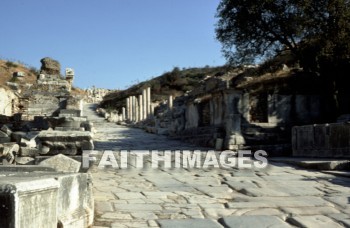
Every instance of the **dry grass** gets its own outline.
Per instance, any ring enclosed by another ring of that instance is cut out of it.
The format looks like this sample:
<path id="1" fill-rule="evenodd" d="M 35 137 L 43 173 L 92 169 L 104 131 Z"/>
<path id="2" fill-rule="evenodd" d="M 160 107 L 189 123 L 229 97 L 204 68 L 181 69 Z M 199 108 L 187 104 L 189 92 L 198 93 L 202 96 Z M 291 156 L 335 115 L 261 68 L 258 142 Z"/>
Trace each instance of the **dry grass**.
<path id="1" fill-rule="evenodd" d="M 5 86 L 6 88 L 6 82 L 10 81 L 12 78 L 14 72 L 24 72 L 25 74 L 25 76 L 22 83 L 27 83 L 34 84 L 37 78 L 37 75 L 32 72 L 29 68 L 19 63 L 5 64 L 9 61 L 4 60 L 0 60 L 0 86 Z"/>

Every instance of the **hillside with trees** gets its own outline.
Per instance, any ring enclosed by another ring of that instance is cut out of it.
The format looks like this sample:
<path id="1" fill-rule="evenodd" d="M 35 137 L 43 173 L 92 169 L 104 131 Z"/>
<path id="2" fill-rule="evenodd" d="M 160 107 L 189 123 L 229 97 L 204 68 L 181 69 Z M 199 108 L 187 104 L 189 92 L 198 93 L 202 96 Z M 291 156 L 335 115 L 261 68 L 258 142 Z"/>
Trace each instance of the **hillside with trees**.
<path id="1" fill-rule="evenodd" d="M 327 93 L 337 115 L 350 113 L 350 93 L 348 87 L 349 83 L 350 55 L 350 2 L 345 0 L 322 0 L 318 1 L 308 0 L 304 1 L 286 0 L 253 0 L 249 1 L 241 0 L 222 0 L 217 10 L 217 16 L 219 20 L 216 26 L 217 39 L 221 42 L 223 52 L 228 61 L 234 65 L 259 61 L 263 62 L 283 51 L 290 52 L 299 65 L 304 71 L 318 75 L 323 82 L 324 90 Z"/>

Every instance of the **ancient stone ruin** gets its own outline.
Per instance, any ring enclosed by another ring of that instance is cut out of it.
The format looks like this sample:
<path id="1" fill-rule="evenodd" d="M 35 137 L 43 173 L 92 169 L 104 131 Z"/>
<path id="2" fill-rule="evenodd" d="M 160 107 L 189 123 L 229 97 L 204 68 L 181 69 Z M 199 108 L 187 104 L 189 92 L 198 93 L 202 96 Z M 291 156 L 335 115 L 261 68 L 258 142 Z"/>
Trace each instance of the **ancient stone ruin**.
<path id="1" fill-rule="evenodd" d="M 62 77 L 59 62 L 50 58 L 42 58 L 41 63 L 41 68 L 35 84 L 18 84 L 12 91 L 0 90 L 9 95 L 1 96 L 11 106 L 4 110 L 0 125 L 0 179 L 0 201 L 2 205 L 0 212 L 4 216 L 0 216 L 0 227 L 25 227 L 29 224 L 33 227 L 87 227 L 93 224 L 94 209 L 91 176 L 81 168 L 81 155 L 83 150 L 94 150 L 93 135 L 93 125 L 83 114 L 83 97 L 71 93 L 74 76 L 74 69 L 67 68 Z"/>
<path id="2" fill-rule="evenodd" d="M 297 66 L 284 64 L 272 72 L 268 72 L 258 76 L 253 73 L 260 70 L 260 66 L 244 66 L 233 69 L 225 74 L 216 76 L 208 76 L 194 89 L 181 96 L 170 95 L 161 101 L 156 101 L 151 95 L 152 88 L 148 87 L 138 94 L 133 94 L 124 100 L 124 106 L 115 110 L 98 109 L 98 110 L 108 121 L 126 124 L 142 128 L 149 132 L 165 135 L 170 137 L 221 150 L 227 149 L 231 150 L 248 149 L 257 150 L 262 149 L 268 151 L 270 156 L 283 156 L 287 155 L 319 157 L 348 156 L 349 141 L 340 142 L 340 137 L 347 128 L 345 124 L 318 125 L 314 127 L 295 127 L 292 134 L 292 127 L 308 124 L 319 124 L 333 120 L 330 116 L 331 109 L 322 90 L 320 78 L 314 75 L 305 72 Z M 310 152 L 310 148 L 316 148 L 317 141 L 327 143 L 318 146 L 328 151 L 323 154 Z M 331 153 L 331 148 L 339 148 L 342 152 Z"/>

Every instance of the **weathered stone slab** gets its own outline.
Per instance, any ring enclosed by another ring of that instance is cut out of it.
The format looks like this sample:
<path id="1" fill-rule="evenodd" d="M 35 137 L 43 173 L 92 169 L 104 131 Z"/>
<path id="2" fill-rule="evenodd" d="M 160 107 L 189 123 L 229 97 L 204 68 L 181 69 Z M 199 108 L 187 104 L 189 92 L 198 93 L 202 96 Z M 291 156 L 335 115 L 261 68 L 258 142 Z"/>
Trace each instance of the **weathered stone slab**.
<path id="1" fill-rule="evenodd" d="M 161 211 L 162 209 L 160 205 L 156 204 L 114 204 L 115 209 L 119 211 L 154 211 Z"/>
<path id="2" fill-rule="evenodd" d="M 345 225 L 346 227 L 350 227 L 350 218 L 349 214 L 339 213 L 335 213 L 337 214 L 330 214 L 326 215 L 341 223 Z"/>
<path id="3" fill-rule="evenodd" d="M 344 227 L 339 224 L 335 222 L 331 219 L 323 215 L 314 215 L 310 216 L 296 216 L 288 218 L 287 221 L 292 224 L 299 227 L 317 228 L 322 227 L 333 227 L 335 228 L 340 227 Z"/>
<path id="4" fill-rule="evenodd" d="M 282 212 L 283 210 L 286 214 L 303 215 L 324 215 L 336 213 L 339 213 L 339 211 L 333 207 L 329 207 L 309 207 L 291 208 L 282 208 Z"/>
<path id="5" fill-rule="evenodd" d="M 76 174 L 63 174 L 55 176 L 55 179 L 59 182 L 60 186 L 58 193 L 58 198 L 59 202 L 57 204 L 58 219 L 61 224 L 65 227 L 89 227 L 93 224 L 94 210 L 94 201 L 92 191 L 92 187 L 91 178 L 89 174 L 78 173 Z"/>
<path id="6" fill-rule="evenodd" d="M 40 140 L 41 141 L 48 141 L 65 142 L 69 142 L 82 141 L 86 140 L 89 141 L 92 139 L 91 134 L 90 132 L 73 131 L 69 132 L 55 131 L 41 131 L 38 136 L 38 137 Z"/>
<path id="7" fill-rule="evenodd" d="M 118 192 L 120 193 L 115 193 L 115 194 L 118 198 L 122 200 L 139 199 L 145 199 L 145 196 L 138 192 Z"/>
<path id="8" fill-rule="evenodd" d="M 64 155 L 60 154 L 59 154 L 45 160 L 39 163 L 39 165 L 44 166 L 46 166 L 54 168 L 58 171 L 61 172 L 79 172 L 81 165 L 81 163 Z"/>
<path id="9" fill-rule="evenodd" d="M 229 208 L 266 208 L 287 207 L 311 207 L 328 206 L 332 206 L 330 203 L 323 199 L 319 197 L 311 196 L 296 196 L 294 197 L 253 197 L 247 198 L 246 197 L 245 202 L 229 202 L 228 204 Z"/>
<path id="10" fill-rule="evenodd" d="M 208 219 L 173 219 L 171 220 L 158 220 L 158 224 L 159 223 L 161 227 L 168 228 L 192 228 L 196 227 L 205 228 L 224 228 L 220 224 L 215 221 Z"/>
<path id="11" fill-rule="evenodd" d="M 0 188 L 4 190 L 0 196 L 0 200 L 2 203 L 1 214 L 7 216 L 0 216 L 0 227 L 14 227 L 19 228 L 38 227 L 57 228 L 57 210 L 56 206 L 59 183 L 52 178 L 46 179 L 22 180 L 18 180 L 11 178 L 2 178 L 0 181 Z"/>
<path id="12" fill-rule="evenodd" d="M 277 217 L 273 216 L 257 215 L 255 216 L 240 216 L 224 217 L 222 218 L 223 224 L 229 227 L 259 227 L 263 228 L 274 227 L 291 227 L 291 226 Z"/>
<path id="13" fill-rule="evenodd" d="M 15 160 L 16 164 L 27 165 L 34 165 L 35 163 L 35 159 L 30 157 L 16 157 Z"/>
<path id="14" fill-rule="evenodd" d="M 26 156 L 31 157 L 38 155 L 39 155 L 40 152 L 39 149 L 36 148 L 22 147 L 21 146 L 20 150 L 19 154 L 21 155 L 19 156 L 28 157 Z"/>
<path id="15" fill-rule="evenodd" d="M 92 150 L 94 147 L 92 139 L 92 135 L 90 132 L 80 131 L 43 131 L 38 135 L 39 143 L 39 147 L 41 150 L 41 154 L 60 154 L 75 155 L 83 150 Z"/>

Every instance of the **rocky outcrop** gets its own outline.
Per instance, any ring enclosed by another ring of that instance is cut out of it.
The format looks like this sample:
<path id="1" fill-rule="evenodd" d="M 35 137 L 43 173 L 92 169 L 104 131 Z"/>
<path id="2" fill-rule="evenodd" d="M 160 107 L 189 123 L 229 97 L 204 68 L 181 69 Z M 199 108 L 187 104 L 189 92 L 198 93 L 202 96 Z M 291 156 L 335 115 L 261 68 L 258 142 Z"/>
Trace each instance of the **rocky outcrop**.
<path id="1" fill-rule="evenodd" d="M 48 57 L 41 59 L 40 61 L 42 65 L 40 71 L 41 74 L 54 75 L 60 75 L 60 71 L 61 67 L 59 62 Z"/>

